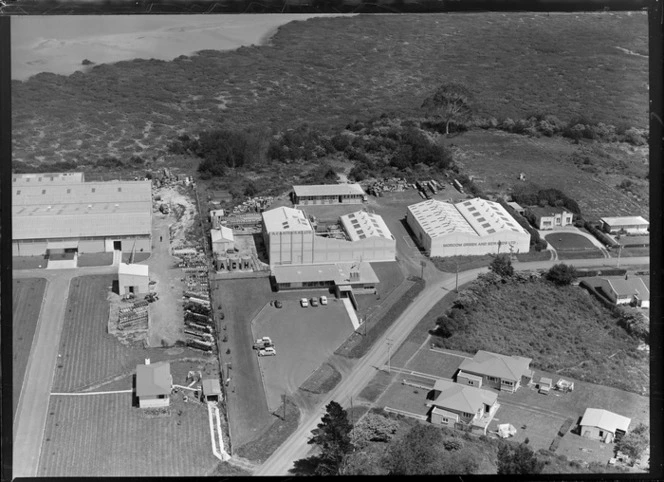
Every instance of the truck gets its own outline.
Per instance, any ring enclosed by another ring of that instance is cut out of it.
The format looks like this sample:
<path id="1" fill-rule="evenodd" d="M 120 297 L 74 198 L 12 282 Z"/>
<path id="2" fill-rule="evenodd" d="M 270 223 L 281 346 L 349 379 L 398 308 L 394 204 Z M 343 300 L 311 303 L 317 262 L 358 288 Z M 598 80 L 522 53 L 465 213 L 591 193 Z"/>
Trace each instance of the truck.
<path id="1" fill-rule="evenodd" d="M 272 341 L 270 337 L 263 337 L 256 340 L 253 345 L 253 348 L 259 350 L 264 349 L 270 347 L 274 347 L 274 343 Z"/>

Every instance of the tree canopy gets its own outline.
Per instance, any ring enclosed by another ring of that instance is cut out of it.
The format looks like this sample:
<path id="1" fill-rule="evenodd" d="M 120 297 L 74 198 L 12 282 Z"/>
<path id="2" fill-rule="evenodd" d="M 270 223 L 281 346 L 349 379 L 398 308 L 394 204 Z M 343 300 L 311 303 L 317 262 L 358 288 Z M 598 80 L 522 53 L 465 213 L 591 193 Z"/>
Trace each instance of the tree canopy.
<path id="1" fill-rule="evenodd" d="M 440 117 L 445 123 L 446 134 L 449 134 L 450 122 L 459 123 L 469 119 L 472 113 L 472 94 L 464 85 L 457 83 L 447 83 L 442 85 L 430 96 L 425 99 L 422 106 L 426 111 L 428 115 Z"/>
<path id="2" fill-rule="evenodd" d="M 528 474 L 532 475 L 541 473 L 544 466 L 544 462 L 540 461 L 534 453 L 526 444 L 522 443 L 516 446 L 507 443 L 503 443 L 498 450 L 497 459 L 497 474 L 501 475 L 518 474 Z"/>
<path id="3" fill-rule="evenodd" d="M 641 423 L 615 443 L 615 449 L 617 453 L 619 451 L 628 456 L 634 461 L 639 459 L 649 445 L 649 432 L 648 428 L 645 424 Z"/>
<path id="4" fill-rule="evenodd" d="M 514 269 L 511 263 L 511 260 L 509 255 L 505 253 L 496 256 L 491 263 L 488 269 L 493 272 L 502 277 L 511 277 L 514 273 Z"/>
<path id="5" fill-rule="evenodd" d="M 577 272 L 575 266 L 567 265 L 563 263 L 560 263 L 555 265 L 550 268 L 546 275 L 546 279 L 550 281 L 559 286 L 569 285 L 575 280 L 577 276 Z"/>
<path id="6" fill-rule="evenodd" d="M 350 435 L 353 425 L 349 422 L 346 410 L 343 409 L 339 403 L 332 401 L 326 407 L 326 413 L 322 418 L 316 429 L 312 431 L 313 436 L 308 442 L 309 444 L 316 445 L 320 448 L 320 454 L 315 457 L 316 461 L 316 466 L 314 470 L 314 475 L 337 475 L 345 455 L 351 452 L 353 448 Z"/>

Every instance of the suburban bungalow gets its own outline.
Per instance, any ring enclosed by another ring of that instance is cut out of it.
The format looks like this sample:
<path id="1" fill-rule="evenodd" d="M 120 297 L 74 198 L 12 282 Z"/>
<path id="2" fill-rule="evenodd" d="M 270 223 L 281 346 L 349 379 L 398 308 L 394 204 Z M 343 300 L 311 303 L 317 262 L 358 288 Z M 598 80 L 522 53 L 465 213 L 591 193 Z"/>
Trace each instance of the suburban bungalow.
<path id="1" fill-rule="evenodd" d="M 516 356 L 508 356 L 480 350 L 472 359 L 466 359 L 460 364 L 456 377 L 456 382 L 462 384 L 480 388 L 484 386 L 506 391 L 515 392 L 522 384 L 526 385 L 531 382 L 534 372 L 528 367 L 533 359 Z"/>
<path id="2" fill-rule="evenodd" d="M 444 380 L 437 380 L 432 391 L 429 396 L 430 400 L 426 405 L 431 408 L 429 415 L 431 423 L 438 425 L 446 425 L 452 428 L 457 424 L 464 424 L 480 430 L 485 434 L 488 426 L 499 407 L 496 393 L 488 390 L 467 386 Z"/>
<path id="3" fill-rule="evenodd" d="M 527 208 L 527 214 L 533 218 L 535 227 L 540 230 L 551 230 L 557 226 L 561 227 L 569 225 L 573 223 L 573 214 L 560 207 L 549 206 L 543 207 L 536 206 Z"/>
<path id="4" fill-rule="evenodd" d="M 649 222 L 640 216 L 631 216 L 627 217 L 605 217 L 600 219 L 601 229 L 606 232 L 612 234 L 623 232 L 630 234 L 646 234 L 649 229 Z"/>
<path id="5" fill-rule="evenodd" d="M 136 394 L 138 398 L 140 408 L 149 408 L 168 407 L 170 403 L 170 395 L 172 388 L 172 379 L 169 362 L 160 362 L 152 364 L 147 358 L 145 364 L 137 365 L 136 374 Z"/>
<path id="6" fill-rule="evenodd" d="M 591 408 L 587 408 L 580 423 L 580 434 L 584 437 L 600 441 L 604 443 L 611 443 L 619 439 L 626 434 L 630 423 L 632 419 L 601 409 Z"/>
<path id="7" fill-rule="evenodd" d="M 649 308 L 649 290 L 642 279 L 638 277 L 607 277 L 599 278 L 597 285 L 606 296 L 616 305 L 627 304 L 631 304 L 643 308 Z"/>

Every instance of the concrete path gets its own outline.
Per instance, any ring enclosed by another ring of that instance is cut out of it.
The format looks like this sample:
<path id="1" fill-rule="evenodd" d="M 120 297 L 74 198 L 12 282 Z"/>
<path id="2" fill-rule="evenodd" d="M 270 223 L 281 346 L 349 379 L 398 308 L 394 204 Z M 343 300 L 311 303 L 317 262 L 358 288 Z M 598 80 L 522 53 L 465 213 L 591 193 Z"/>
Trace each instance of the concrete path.
<path id="1" fill-rule="evenodd" d="M 13 467 L 13 477 L 35 477 L 37 473 L 49 402 L 59 347 L 60 338 L 65 319 L 65 313 L 71 279 L 77 276 L 111 274 L 116 272 L 117 268 L 112 266 L 79 268 L 75 270 L 17 270 L 13 272 L 13 278 L 45 278 L 47 282 L 41 309 L 26 369 L 23 385 L 20 394 L 13 394 L 19 397 L 19 401 L 14 422 Z"/>

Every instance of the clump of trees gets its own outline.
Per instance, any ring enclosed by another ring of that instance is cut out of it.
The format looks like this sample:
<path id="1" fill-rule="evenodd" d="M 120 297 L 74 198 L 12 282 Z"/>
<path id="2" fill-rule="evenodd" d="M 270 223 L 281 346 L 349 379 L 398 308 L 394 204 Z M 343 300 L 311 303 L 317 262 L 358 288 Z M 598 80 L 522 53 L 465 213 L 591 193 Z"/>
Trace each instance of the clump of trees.
<path id="1" fill-rule="evenodd" d="M 633 462 L 638 460 L 643 454 L 649 445 L 650 443 L 648 426 L 640 422 L 634 429 L 629 432 L 616 442 L 615 447 L 616 453 L 621 452 L 631 458 Z"/>
<path id="2" fill-rule="evenodd" d="M 520 204 L 528 206 L 538 205 L 543 207 L 548 205 L 551 206 L 560 206 L 575 214 L 580 216 L 581 212 L 577 202 L 559 190 L 554 188 L 550 188 L 544 189 L 533 183 L 529 182 L 528 183 L 518 184 L 513 188 L 512 197 L 514 201 Z"/>
<path id="3" fill-rule="evenodd" d="M 512 265 L 510 255 L 504 253 L 502 254 L 498 254 L 492 261 L 489 266 L 489 270 L 502 278 L 511 278 L 514 274 L 514 269 Z"/>
<path id="4" fill-rule="evenodd" d="M 508 475 L 523 474 L 532 475 L 541 473 L 544 466 L 544 462 L 539 460 L 533 451 L 527 445 L 523 443 L 516 445 L 509 443 L 505 443 L 500 446 L 497 456 L 497 473 L 500 475 Z"/>
<path id="5" fill-rule="evenodd" d="M 577 277 L 577 272 L 575 266 L 567 265 L 563 263 L 559 263 L 551 267 L 546 274 L 545 278 L 553 283 L 558 286 L 563 286 L 570 285 Z"/>
<path id="6" fill-rule="evenodd" d="M 444 125 L 444 130 L 445 134 L 449 135 L 451 125 L 455 131 L 467 130 L 467 124 L 471 119 L 473 110 L 472 105 L 473 96 L 469 89 L 462 84 L 453 82 L 441 85 L 433 94 L 425 99 L 421 106 L 429 116 L 434 118 Z"/>

